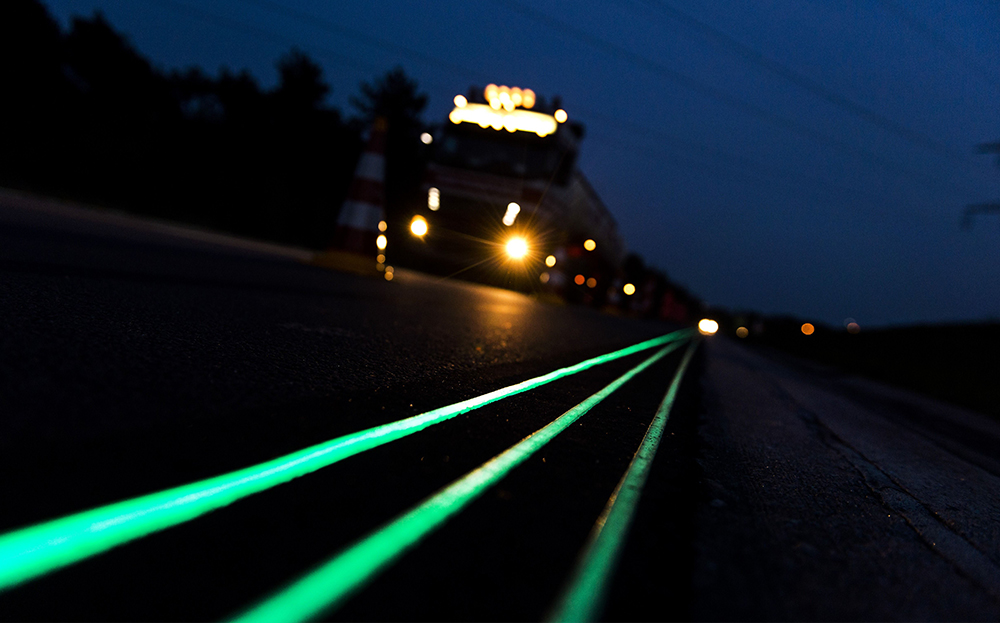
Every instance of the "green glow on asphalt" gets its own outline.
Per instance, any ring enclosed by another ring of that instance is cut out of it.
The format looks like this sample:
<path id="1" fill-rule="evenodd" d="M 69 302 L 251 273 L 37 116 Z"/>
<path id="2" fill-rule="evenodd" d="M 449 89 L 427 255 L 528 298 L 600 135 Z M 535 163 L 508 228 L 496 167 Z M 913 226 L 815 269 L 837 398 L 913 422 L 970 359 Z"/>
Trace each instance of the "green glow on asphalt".
<path id="1" fill-rule="evenodd" d="M 461 510 L 626 382 L 682 344 L 677 342 L 667 346 L 604 388 L 539 430 L 451 484 L 389 523 L 383 526 L 235 619 L 238 623 L 306 621 L 339 604 L 435 529 Z"/>
<path id="2" fill-rule="evenodd" d="M 579 562 L 571 574 L 570 579 L 548 621 L 594 621 L 601 613 L 614 570 L 622 550 L 642 492 L 685 371 L 699 343 L 695 341 L 689 346 L 659 407 L 632 461 L 594 526 Z"/>
<path id="3" fill-rule="evenodd" d="M 193 519 L 243 498 L 315 471 L 349 457 L 398 439 L 477 408 L 635 353 L 689 337 L 693 330 L 683 329 L 470 399 L 401 420 L 336 438 L 263 463 L 207 479 L 100 507 L 0 535 L 0 591 L 133 540 Z"/>

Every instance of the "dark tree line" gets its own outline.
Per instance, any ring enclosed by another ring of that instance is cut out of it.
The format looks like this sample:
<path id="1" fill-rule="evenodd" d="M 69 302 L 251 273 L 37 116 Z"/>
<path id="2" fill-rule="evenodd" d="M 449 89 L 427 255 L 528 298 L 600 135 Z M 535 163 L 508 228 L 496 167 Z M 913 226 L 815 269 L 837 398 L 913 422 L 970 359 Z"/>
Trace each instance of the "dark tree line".
<path id="1" fill-rule="evenodd" d="M 273 90 L 263 90 L 250 73 L 222 70 L 216 78 L 197 68 L 165 72 L 153 66 L 98 13 L 89 18 L 75 18 L 65 33 L 37 0 L 6 0 L 0 4 L 0 126 L 4 140 L 0 155 L 0 184 L 41 192 L 258 237 L 318 248 L 326 245 L 362 147 L 362 135 L 376 114 L 389 117 L 389 205 L 398 204 L 418 186 L 422 164 L 417 137 L 425 125 L 419 118 L 427 100 L 399 68 L 374 83 L 362 85 L 360 96 L 352 99 L 360 115 L 350 120 L 324 102 L 331 88 L 324 82 L 321 67 L 302 52 L 293 49 L 278 61 L 279 83 Z"/>
<path id="2" fill-rule="evenodd" d="M 166 71 L 156 68 L 98 13 L 89 18 L 75 17 L 65 33 L 37 0 L 2 0 L 0 10 L 0 184 L 269 240 L 320 249 L 328 244 L 363 145 L 364 137 L 376 116 L 387 119 L 385 200 L 389 220 L 407 220 L 412 207 L 426 200 L 419 191 L 428 149 L 418 138 L 428 127 L 421 118 L 428 99 L 400 67 L 361 87 L 350 101 L 357 114 L 350 119 L 324 103 L 330 90 L 317 63 L 295 48 L 278 60 L 279 83 L 273 90 L 262 89 L 252 74 L 224 69 L 212 77 L 199 68 Z M 608 270 L 637 285 L 637 296 L 618 303 L 631 314 L 684 322 L 701 303 L 633 253 L 622 267 Z M 603 306 L 603 297 L 588 302 Z"/>

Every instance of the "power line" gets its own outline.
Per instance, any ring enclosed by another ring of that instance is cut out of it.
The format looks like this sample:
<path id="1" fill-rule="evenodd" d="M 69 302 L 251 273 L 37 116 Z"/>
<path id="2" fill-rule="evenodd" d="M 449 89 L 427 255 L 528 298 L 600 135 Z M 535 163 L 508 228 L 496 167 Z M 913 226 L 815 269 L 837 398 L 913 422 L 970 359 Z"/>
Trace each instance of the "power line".
<path id="1" fill-rule="evenodd" d="M 970 59 L 969 55 L 938 33 L 925 23 L 915 17 L 902 6 L 893 0 L 878 0 L 884 7 L 896 15 L 896 17 L 914 31 L 922 35 L 933 47 L 947 54 L 964 65 L 993 87 L 1000 88 L 1000 74 L 986 70 L 982 65 Z"/>
<path id="2" fill-rule="evenodd" d="M 325 46 L 310 44 L 305 45 L 294 38 L 278 34 L 270 30 L 251 25 L 245 22 L 227 17 L 175 0 L 153 0 L 158 3 L 180 12 L 188 14 L 231 30 L 237 32 L 284 45 L 303 48 L 322 58 L 342 67 L 355 70 L 359 68 L 378 74 L 385 71 L 386 67 L 377 67 L 372 64 L 345 56 L 338 51 Z M 450 87 L 434 80 L 425 81 L 439 89 L 446 89 Z"/>
<path id="3" fill-rule="evenodd" d="M 280 13 L 335 34 L 348 37 L 373 46 L 391 50 L 403 55 L 417 56 L 427 63 L 451 70 L 456 70 L 471 77 L 477 73 L 469 68 L 422 52 L 344 27 L 310 13 L 287 8 L 270 0 L 239 0 L 245 4 L 254 4 L 276 13 Z M 667 134 L 648 127 L 622 121 L 597 112 L 580 108 L 581 112 L 621 127 L 625 127 L 644 136 L 648 136 L 651 132 L 663 139 L 708 153 L 715 157 L 762 171 L 779 171 L 779 174 L 787 176 L 787 172 L 763 165 L 750 159 L 731 155 L 715 148 Z M 858 194 L 858 191 L 844 187 L 808 175 L 798 174 L 802 178 L 832 188 Z M 926 175 L 918 179 L 926 181 Z"/>
<path id="4" fill-rule="evenodd" d="M 776 114 L 766 109 L 738 98 L 722 90 L 680 73 L 660 63 L 560 21 L 514 0 L 493 0 L 551 29 L 559 31 L 613 57 L 619 58 L 635 66 L 660 76 L 708 98 L 745 112 L 775 126 L 834 148 L 842 152 L 861 157 L 893 173 L 904 175 L 923 185 L 927 184 L 927 175 L 911 172 L 905 168 L 887 161 L 867 150 L 824 134 L 795 121 Z M 967 192 L 949 182 L 943 183 L 952 188 L 948 194 Z"/>
<path id="5" fill-rule="evenodd" d="M 153 0 L 157 3 L 178 12 L 185 13 L 222 27 L 258 38 L 285 45 L 305 47 L 322 52 L 322 56 L 337 65 L 352 68 L 362 67 L 374 71 L 379 71 L 373 66 L 342 55 L 338 52 L 321 46 L 303 46 L 293 38 L 276 34 L 272 31 L 264 29 L 227 17 L 175 0 Z"/>
<path id="6" fill-rule="evenodd" d="M 751 47 L 746 45 L 718 29 L 674 7 L 662 0 L 643 0 L 644 4 L 652 7 L 677 22 L 704 35 L 721 47 L 751 63 L 766 70 L 851 114 L 912 143 L 950 157 L 966 158 L 966 154 L 961 153 L 921 132 L 909 128 L 885 116 L 826 87 L 808 76 L 764 55 Z"/>
<path id="7" fill-rule="evenodd" d="M 742 169 L 752 169 L 783 180 L 800 179 L 840 192 L 845 192 L 858 197 L 871 198 L 865 193 L 857 189 L 840 185 L 818 177 L 799 172 L 766 165 L 750 158 L 731 154 L 720 149 L 666 133 L 650 127 L 619 120 L 615 125 L 626 128 L 645 137 L 654 137 L 688 150 L 693 149 L 703 152 L 709 158 L 733 164 Z M 669 152 L 632 143 L 636 149 L 651 154 L 661 155 Z M 580 111 L 589 116 L 597 117 L 609 122 L 614 120 L 600 112 L 581 108 Z M 605 141 L 622 145 L 627 143 L 618 139 L 612 139 L 607 135 L 602 135 Z M 693 168 L 705 169 L 704 165 L 694 165 Z M 731 171 L 738 170 L 735 168 L 722 168 Z M 688 162 L 681 166 L 693 166 Z M 599 134 L 589 133 L 593 136 Z"/>
<path id="8" fill-rule="evenodd" d="M 654 135 L 663 140 L 707 153 L 710 157 L 778 176 L 786 179 L 791 175 L 833 189 L 859 195 L 864 195 L 859 191 L 804 174 L 767 166 L 751 159 L 730 154 L 716 148 L 669 134 L 655 128 L 630 122 L 595 111 L 578 108 L 585 114 L 631 132 L 645 136 Z M 255 4 L 273 12 L 281 13 L 340 36 L 348 37 L 372 46 L 385 49 L 405 57 L 418 56 L 423 62 L 453 71 L 457 70 L 469 77 L 476 73 L 471 69 L 424 53 L 340 26 L 311 14 L 286 8 L 267 0 L 239 0 L 246 4 Z M 297 45 L 296 41 L 288 37 L 198 8 L 176 0 L 155 0 L 160 3 L 234 30 L 287 45 Z M 797 126 L 816 140 L 840 145 L 842 149 L 851 150 L 864 157 L 895 173 L 912 177 L 919 183 L 927 185 L 928 177 L 910 172 L 889 162 L 884 161 L 874 154 L 812 131 L 802 126 Z M 322 52 L 324 57 L 332 58 L 337 64 L 351 68 L 364 67 L 374 72 L 381 71 L 373 66 L 350 59 L 331 49 L 320 46 L 305 46 Z M 428 81 L 443 90 L 449 88 L 440 82 Z M 932 191 L 952 193 L 930 186 Z"/>
<path id="9" fill-rule="evenodd" d="M 457 63 L 432 56 L 411 48 L 374 36 L 345 27 L 311 13 L 300 11 L 270 0 L 238 0 L 243 3 L 256 5 L 274 13 L 281 14 L 314 27 L 376 47 L 391 51 L 407 58 L 418 59 L 428 64 L 444 68 L 451 72 L 463 74 L 467 77 L 481 78 L 480 73 Z"/>

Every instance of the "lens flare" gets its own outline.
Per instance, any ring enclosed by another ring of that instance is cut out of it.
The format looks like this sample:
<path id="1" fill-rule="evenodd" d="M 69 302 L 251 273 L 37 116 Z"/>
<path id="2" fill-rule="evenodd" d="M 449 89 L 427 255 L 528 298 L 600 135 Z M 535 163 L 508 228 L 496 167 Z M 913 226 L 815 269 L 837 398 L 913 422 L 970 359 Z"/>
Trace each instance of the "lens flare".
<path id="1" fill-rule="evenodd" d="M 526 239 L 519 237 L 513 237 L 506 243 L 506 251 L 509 257 L 513 259 L 522 259 L 528 254 L 528 245 Z"/>
<path id="2" fill-rule="evenodd" d="M 410 229 L 412 234 L 418 237 L 422 237 L 428 232 L 428 225 L 426 220 L 421 216 L 417 215 L 411 220 Z"/>

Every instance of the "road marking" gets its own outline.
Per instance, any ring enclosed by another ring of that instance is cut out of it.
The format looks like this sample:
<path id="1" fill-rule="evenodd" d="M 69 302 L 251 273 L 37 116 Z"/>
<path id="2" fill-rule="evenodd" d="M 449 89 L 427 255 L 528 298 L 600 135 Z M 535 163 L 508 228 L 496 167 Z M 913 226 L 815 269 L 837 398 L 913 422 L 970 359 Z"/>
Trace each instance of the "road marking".
<path id="1" fill-rule="evenodd" d="M 600 616 L 615 567 L 622 550 L 648 475 L 685 371 L 699 343 L 695 340 L 688 348 L 660 405 L 632 461 L 595 524 L 580 559 L 548 620 L 553 621 L 594 621 Z"/>
<path id="2" fill-rule="evenodd" d="M 96 508 L 10 532 L 0 537 L 0 591 L 157 531 L 186 522 L 243 498 L 316 471 L 346 458 L 388 443 L 477 408 L 641 351 L 689 338 L 693 330 L 683 329 L 470 399 L 401 420 L 336 438 L 272 460 L 215 477 Z"/>
<path id="3" fill-rule="evenodd" d="M 464 508 L 502 478 L 629 380 L 666 355 L 681 346 L 682 341 L 668 345 L 601 390 L 566 412 L 550 423 L 377 530 L 234 619 L 240 623 L 280 621 L 287 622 L 308 620 L 339 604 L 426 536 Z"/>

